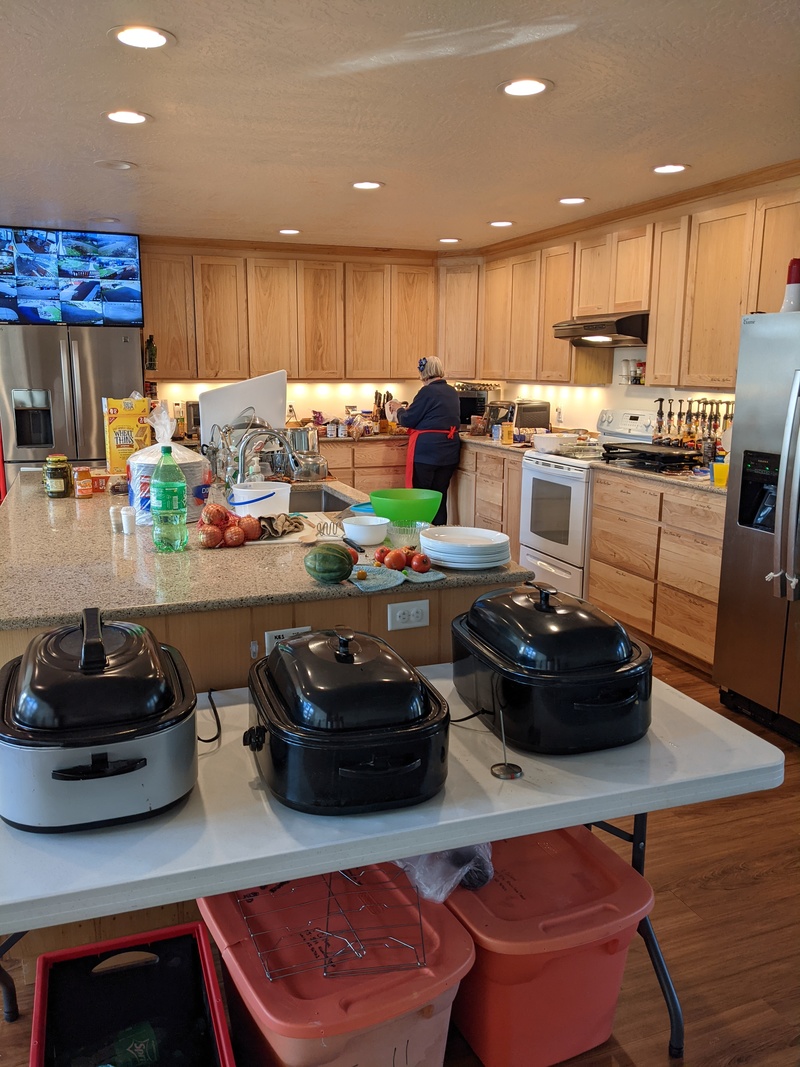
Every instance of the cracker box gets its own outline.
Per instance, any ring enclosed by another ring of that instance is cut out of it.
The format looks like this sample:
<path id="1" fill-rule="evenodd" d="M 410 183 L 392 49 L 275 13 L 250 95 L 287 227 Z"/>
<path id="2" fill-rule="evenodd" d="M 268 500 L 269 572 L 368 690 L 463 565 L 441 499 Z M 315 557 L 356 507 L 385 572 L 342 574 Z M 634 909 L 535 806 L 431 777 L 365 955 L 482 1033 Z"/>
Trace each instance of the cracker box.
<path id="1" fill-rule="evenodd" d="M 150 401 L 146 398 L 136 399 L 129 397 L 124 399 L 102 398 L 104 422 L 107 472 L 111 474 L 125 474 L 128 459 L 132 453 L 151 444 L 151 426 L 145 421 L 150 414 Z"/>

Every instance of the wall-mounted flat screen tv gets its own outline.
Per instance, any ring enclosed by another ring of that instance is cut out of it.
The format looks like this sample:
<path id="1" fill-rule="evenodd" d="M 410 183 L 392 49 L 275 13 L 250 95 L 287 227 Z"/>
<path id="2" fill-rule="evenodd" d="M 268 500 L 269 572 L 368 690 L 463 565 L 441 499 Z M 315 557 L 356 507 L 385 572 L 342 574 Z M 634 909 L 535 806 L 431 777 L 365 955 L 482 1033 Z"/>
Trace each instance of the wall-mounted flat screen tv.
<path id="1" fill-rule="evenodd" d="M 28 228 L 0 227 L 0 322 L 38 325 L 143 326 L 143 319 L 138 236 L 133 235 Z"/>

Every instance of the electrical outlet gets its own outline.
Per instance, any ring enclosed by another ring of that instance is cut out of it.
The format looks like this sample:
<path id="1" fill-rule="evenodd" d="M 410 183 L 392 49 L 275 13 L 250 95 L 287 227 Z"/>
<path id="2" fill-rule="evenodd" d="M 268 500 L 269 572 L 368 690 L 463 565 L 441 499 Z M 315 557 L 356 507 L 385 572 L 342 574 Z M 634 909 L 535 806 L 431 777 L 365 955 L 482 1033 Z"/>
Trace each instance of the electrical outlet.
<path id="1" fill-rule="evenodd" d="M 265 631 L 264 635 L 265 643 L 265 655 L 268 655 L 277 642 L 283 640 L 305 633 L 310 632 L 311 626 L 303 626 L 301 627 L 289 628 L 273 631 Z"/>
<path id="2" fill-rule="evenodd" d="M 427 600 L 411 601 L 401 603 L 389 604 L 387 609 L 388 617 L 388 631 L 411 628 L 424 627 L 429 625 L 429 601 Z"/>
<path id="3" fill-rule="evenodd" d="M 563 424 L 563 414 L 561 406 L 556 406 L 556 424 Z"/>

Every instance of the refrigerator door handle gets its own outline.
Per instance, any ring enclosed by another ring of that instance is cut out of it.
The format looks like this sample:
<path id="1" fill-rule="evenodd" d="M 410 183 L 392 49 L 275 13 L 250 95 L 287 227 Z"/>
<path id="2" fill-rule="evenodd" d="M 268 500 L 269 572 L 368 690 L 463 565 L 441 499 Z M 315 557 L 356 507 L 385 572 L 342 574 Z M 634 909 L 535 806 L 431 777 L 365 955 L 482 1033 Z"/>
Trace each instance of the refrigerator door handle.
<path id="1" fill-rule="evenodd" d="M 79 457 L 83 454 L 84 436 L 82 421 L 82 395 L 79 356 L 80 355 L 77 341 L 71 338 L 70 343 L 72 358 L 72 379 L 74 383 L 74 405 L 76 432 L 76 453 Z"/>
<path id="2" fill-rule="evenodd" d="M 778 476 L 773 553 L 773 569 L 764 579 L 773 583 L 773 593 L 774 597 L 794 599 L 797 580 L 794 570 L 794 561 L 790 564 L 790 554 L 794 558 L 797 532 L 797 509 L 799 468 L 796 435 L 797 414 L 800 403 L 800 369 L 794 371 L 783 435 Z M 789 506 L 790 518 L 788 536 L 784 540 L 784 514 L 786 510 L 787 474 L 790 456 L 795 460 L 792 470 L 791 495 L 794 505 L 794 514 L 791 513 L 791 500 Z M 787 571 L 791 565 L 792 574 L 788 576 Z M 789 589 L 787 593 L 787 576 L 789 580 Z"/>
<path id="3" fill-rule="evenodd" d="M 62 379 L 67 415 L 67 422 L 66 429 L 69 439 L 67 446 L 67 455 L 70 456 L 72 451 L 76 449 L 77 443 L 72 441 L 74 431 L 69 414 L 70 410 L 75 411 L 73 388 L 73 379 L 70 364 L 68 342 L 66 338 L 59 340 Z"/>
<path id="4" fill-rule="evenodd" d="M 786 599 L 792 602 L 800 598 L 800 579 L 798 575 L 798 537 L 800 533 L 800 516 L 798 512 L 800 508 L 800 422 L 796 428 L 792 451 L 793 465 L 791 475 L 791 484 L 789 498 L 789 508 L 787 526 L 785 563 L 787 588 Z"/>

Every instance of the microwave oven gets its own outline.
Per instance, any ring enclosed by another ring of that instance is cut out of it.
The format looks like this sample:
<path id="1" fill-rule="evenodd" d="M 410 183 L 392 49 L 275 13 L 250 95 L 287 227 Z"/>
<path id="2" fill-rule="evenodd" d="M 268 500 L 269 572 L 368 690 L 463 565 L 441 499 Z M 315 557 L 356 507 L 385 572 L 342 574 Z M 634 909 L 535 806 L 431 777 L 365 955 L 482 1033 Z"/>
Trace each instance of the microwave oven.
<path id="1" fill-rule="evenodd" d="M 493 402 L 488 405 L 488 415 L 487 426 L 490 432 L 494 425 L 507 421 L 512 423 L 515 431 L 533 428 L 539 428 L 550 429 L 550 405 L 548 401 L 526 400 L 519 399 Z"/>
<path id="2" fill-rule="evenodd" d="M 482 384 L 473 383 L 455 382 L 454 387 L 458 393 L 460 406 L 460 425 L 462 430 L 468 430 L 473 416 L 484 417 L 489 402 L 497 395 L 498 390 Z"/>

